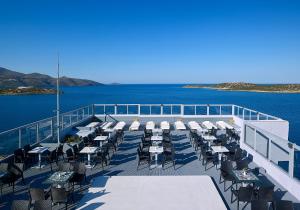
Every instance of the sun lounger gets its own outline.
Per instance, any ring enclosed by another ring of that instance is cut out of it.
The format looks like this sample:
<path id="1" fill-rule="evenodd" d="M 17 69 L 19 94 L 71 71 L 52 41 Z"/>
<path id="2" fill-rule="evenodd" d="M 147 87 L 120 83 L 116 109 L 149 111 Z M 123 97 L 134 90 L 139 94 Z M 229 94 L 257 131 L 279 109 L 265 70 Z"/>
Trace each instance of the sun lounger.
<path id="1" fill-rule="evenodd" d="M 212 128 L 217 129 L 217 128 L 214 124 L 209 121 L 204 121 L 202 124 L 203 127 L 209 130 L 214 129 Z"/>
<path id="2" fill-rule="evenodd" d="M 119 121 L 121 122 L 118 122 L 114 128 L 114 130 L 123 130 L 124 126 L 125 128 L 126 123 L 123 121 Z"/>
<path id="3" fill-rule="evenodd" d="M 170 125 L 169 122 L 166 121 L 162 121 L 160 124 L 161 129 L 164 130 L 169 130 L 170 129 Z"/>
<path id="4" fill-rule="evenodd" d="M 177 130 L 186 130 L 186 127 L 182 121 L 179 120 L 174 123 L 176 131 Z"/>
<path id="5" fill-rule="evenodd" d="M 129 128 L 129 131 L 138 131 L 140 126 L 140 122 L 136 120 L 135 121 L 134 120 Z"/>
<path id="6" fill-rule="evenodd" d="M 227 129 L 225 128 L 230 129 L 234 129 L 232 128 L 234 127 L 229 124 L 223 121 L 217 121 L 216 123 L 217 127 L 223 130 Z"/>
<path id="7" fill-rule="evenodd" d="M 148 121 L 146 124 L 146 129 L 149 130 L 153 130 L 155 127 L 155 123 L 152 121 Z"/>

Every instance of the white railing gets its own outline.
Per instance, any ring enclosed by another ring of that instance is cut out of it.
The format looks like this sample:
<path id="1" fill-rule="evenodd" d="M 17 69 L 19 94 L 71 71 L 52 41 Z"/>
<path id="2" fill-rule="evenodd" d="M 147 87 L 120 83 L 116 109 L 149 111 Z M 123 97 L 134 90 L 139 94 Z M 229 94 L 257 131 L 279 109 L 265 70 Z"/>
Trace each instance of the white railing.
<path id="1" fill-rule="evenodd" d="M 94 115 L 104 115 L 109 114 L 113 116 L 126 115 L 131 116 L 175 116 L 173 117 L 180 116 L 182 117 L 187 116 L 236 116 L 245 120 L 278 120 L 279 118 L 262 113 L 232 104 L 95 104 L 87 106 L 61 114 L 60 119 L 60 125 L 61 132 L 81 122 Z M 0 133 L 0 156 L 12 154 L 15 149 L 19 147 L 22 147 L 26 144 L 32 144 L 55 139 L 57 130 L 57 123 L 56 117 L 52 117 L 28 124 L 6 131 Z"/>
<path id="2" fill-rule="evenodd" d="M 13 153 L 16 148 L 20 148 L 27 144 L 31 144 L 30 145 L 42 142 L 48 142 L 55 141 L 57 133 L 57 121 L 56 117 L 51 117 L 45 119 L 28 124 L 12 129 L 5 131 L 0 133 L 0 156 L 4 157 Z M 60 130 L 62 131 L 75 125 L 93 116 L 93 106 L 87 106 L 68 112 L 64 113 L 60 115 Z"/>

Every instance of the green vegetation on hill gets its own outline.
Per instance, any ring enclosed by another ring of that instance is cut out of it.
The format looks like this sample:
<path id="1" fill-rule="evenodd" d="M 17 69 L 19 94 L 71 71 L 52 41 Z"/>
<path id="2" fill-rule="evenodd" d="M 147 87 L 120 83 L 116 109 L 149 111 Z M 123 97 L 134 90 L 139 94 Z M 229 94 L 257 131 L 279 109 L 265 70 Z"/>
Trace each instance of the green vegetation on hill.
<path id="1" fill-rule="evenodd" d="M 258 92 L 262 92 L 283 93 L 300 93 L 300 84 L 279 84 L 265 85 L 259 84 L 245 83 L 239 82 L 237 83 L 223 83 L 211 85 L 187 85 L 183 87 L 186 88 L 207 88 L 219 90 L 230 91 L 241 91 Z"/>

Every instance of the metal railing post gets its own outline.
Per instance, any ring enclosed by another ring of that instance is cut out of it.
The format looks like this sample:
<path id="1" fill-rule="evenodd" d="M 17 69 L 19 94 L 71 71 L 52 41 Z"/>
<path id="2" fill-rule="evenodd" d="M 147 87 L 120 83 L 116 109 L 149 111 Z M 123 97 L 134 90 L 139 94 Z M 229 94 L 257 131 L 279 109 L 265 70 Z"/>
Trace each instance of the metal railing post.
<path id="1" fill-rule="evenodd" d="M 54 124 L 53 119 L 53 118 L 52 116 L 51 121 L 51 125 L 50 123 L 51 129 L 51 137 L 55 136 L 54 135 L 53 124 Z"/>
<path id="2" fill-rule="evenodd" d="M 256 150 L 257 152 L 256 147 L 257 141 L 256 143 L 257 137 L 257 131 L 255 127 L 254 129 L 254 145 L 253 145 L 255 152 Z"/>
<path id="3" fill-rule="evenodd" d="M 233 117 L 235 114 L 235 105 L 232 105 L 232 109 L 231 114 Z"/>
<path id="4" fill-rule="evenodd" d="M 289 175 L 292 179 L 294 176 L 294 150 L 295 146 L 294 148 L 294 143 L 288 143 L 289 149 L 290 149 L 289 154 Z"/>
<path id="5" fill-rule="evenodd" d="M 267 156 L 268 160 L 271 160 L 271 153 L 272 155 L 271 150 L 272 145 L 271 147 L 272 143 L 272 142 L 270 138 L 268 138 L 268 158 Z"/>
<path id="6" fill-rule="evenodd" d="M 114 115 L 117 115 L 117 104 L 115 104 L 114 109 Z"/>
<path id="7" fill-rule="evenodd" d="M 21 143 L 22 139 L 22 133 L 21 128 L 19 128 L 18 132 L 18 136 L 19 140 L 18 138 L 19 142 L 19 148 L 23 147 L 22 146 L 22 141 Z"/>
<path id="8" fill-rule="evenodd" d="M 243 107 L 243 114 L 242 112 L 243 119 L 244 121 L 245 117 L 245 109 Z"/>
<path id="9" fill-rule="evenodd" d="M 39 133 L 39 123 L 37 123 L 36 126 L 36 143 L 39 143 L 40 142 Z"/>
<path id="10" fill-rule="evenodd" d="M 222 113 L 221 104 L 219 110 L 220 115 L 222 115 Z"/>
<path id="11" fill-rule="evenodd" d="M 182 112 L 179 114 L 184 115 L 184 105 L 183 104 L 179 105 L 181 106 L 180 112 Z"/>
<path id="12" fill-rule="evenodd" d="M 79 111 L 77 110 L 76 114 L 77 112 L 77 123 L 79 120 Z"/>
<path id="13" fill-rule="evenodd" d="M 160 115 L 164 114 L 163 113 L 163 105 L 161 105 L 160 110 Z"/>
<path id="14" fill-rule="evenodd" d="M 210 109 L 209 105 L 207 105 L 206 109 L 207 107 L 207 111 L 206 115 L 209 115 Z"/>
<path id="15" fill-rule="evenodd" d="M 138 104 L 138 113 L 139 117 L 141 113 L 141 106 L 142 105 Z"/>

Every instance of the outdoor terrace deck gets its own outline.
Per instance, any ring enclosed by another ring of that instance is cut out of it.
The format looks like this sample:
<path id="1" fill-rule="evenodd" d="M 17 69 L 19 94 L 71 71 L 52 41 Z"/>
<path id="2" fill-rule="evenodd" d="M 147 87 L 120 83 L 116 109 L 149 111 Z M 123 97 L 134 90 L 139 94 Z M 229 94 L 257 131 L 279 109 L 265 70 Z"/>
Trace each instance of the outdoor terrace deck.
<path id="1" fill-rule="evenodd" d="M 194 149 L 190 143 L 188 136 L 188 131 L 172 131 L 172 141 L 174 145 L 176 154 L 176 162 L 175 171 L 171 163 L 166 165 L 164 169 L 150 169 L 145 165 L 141 165 L 137 170 L 137 148 L 143 134 L 143 131 L 131 132 L 125 131 L 124 141 L 118 146 L 117 152 L 112 157 L 109 165 L 102 170 L 102 168 L 100 164 L 93 168 L 87 170 L 87 183 L 80 189 L 76 186 L 74 194 L 74 202 L 69 205 L 69 209 L 75 209 L 79 201 L 87 190 L 89 183 L 94 177 L 101 176 L 164 176 L 203 175 L 208 175 L 212 177 L 220 193 L 227 204 L 229 209 L 237 209 L 237 202 L 231 203 L 230 198 L 231 194 L 230 190 L 223 192 L 223 183 L 219 185 L 219 176 L 220 172 L 214 167 L 210 167 L 206 172 L 199 159 L 199 155 Z M 41 170 L 31 169 L 24 172 L 26 185 L 18 181 L 14 195 L 11 191 L 11 187 L 5 187 L 0 202 L 0 209 L 10 209 L 11 201 L 17 199 L 28 199 L 28 193 L 27 191 L 29 182 L 34 179 L 41 178 L 41 180 L 45 180 L 51 173 L 50 166 L 47 166 Z M 300 209 L 299 201 L 298 201 L 281 186 L 273 180 L 266 174 L 269 180 L 275 184 L 275 197 L 278 199 L 292 200 L 295 204 L 295 209 Z M 56 204 L 55 209 L 64 209 L 64 205 L 58 206 Z M 245 208 L 246 209 L 250 209 L 250 204 Z M 241 204 L 241 210 L 244 205 Z M 214 198 L 206 198 L 210 200 Z M 229 186 L 229 181 L 226 185 Z M 255 166 L 253 163 L 251 167 Z"/>

